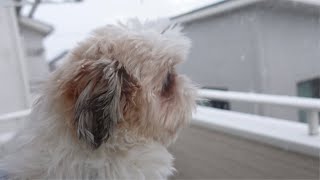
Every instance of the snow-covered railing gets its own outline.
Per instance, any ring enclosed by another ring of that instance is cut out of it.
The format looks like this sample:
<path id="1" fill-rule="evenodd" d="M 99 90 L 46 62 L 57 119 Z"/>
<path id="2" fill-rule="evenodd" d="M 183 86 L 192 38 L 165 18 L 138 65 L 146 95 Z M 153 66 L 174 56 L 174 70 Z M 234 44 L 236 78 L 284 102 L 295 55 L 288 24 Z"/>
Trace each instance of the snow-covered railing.
<path id="1" fill-rule="evenodd" d="M 24 110 L 2 114 L 0 116 L 0 145 L 5 142 L 6 142 L 14 136 L 17 131 L 17 127 L 21 126 L 26 118 L 28 117 L 31 111 L 30 109 L 25 109 L 27 110 Z"/>
<path id="2" fill-rule="evenodd" d="M 251 93 L 237 92 L 228 91 L 210 90 L 203 89 L 198 92 L 201 98 L 213 99 L 222 100 L 239 101 L 244 102 L 262 104 L 267 104 L 283 106 L 292 107 L 307 110 L 308 114 L 308 119 L 309 135 L 319 135 L 319 122 L 320 100 L 309 98 L 287 96 L 271 95 Z M 30 109 L 25 110 L 1 115 L 0 116 L 0 121 L 4 120 L 24 118 L 30 114 Z"/>
<path id="3" fill-rule="evenodd" d="M 308 114 L 308 126 L 310 135 L 319 135 L 319 116 L 318 114 L 320 110 L 320 100 L 310 98 L 306 98 L 289 96 L 271 95 L 251 93 L 237 92 L 227 91 L 211 90 L 203 89 L 199 91 L 199 96 L 202 98 L 222 100 L 238 101 L 252 103 L 277 105 L 282 106 L 293 107 L 301 109 L 307 110 Z"/>
<path id="4" fill-rule="evenodd" d="M 30 109 L 25 109 L 27 110 L 23 110 L 14 112 L 8 113 L 1 115 L 0 116 L 0 121 L 2 121 L 14 119 L 18 119 L 23 118 L 29 115 L 31 111 Z"/>

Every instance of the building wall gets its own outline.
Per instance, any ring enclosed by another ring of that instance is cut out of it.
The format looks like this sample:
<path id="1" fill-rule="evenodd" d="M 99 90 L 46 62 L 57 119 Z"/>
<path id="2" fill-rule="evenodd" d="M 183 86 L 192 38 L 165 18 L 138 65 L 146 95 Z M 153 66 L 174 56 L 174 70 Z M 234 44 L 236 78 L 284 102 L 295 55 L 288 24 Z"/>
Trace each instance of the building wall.
<path id="1" fill-rule="evenodd" d="M 29 107 L 29 98 L 27 78 L 24 65 L 23 59 L 23 55 L 20 42 L 16 20 L 13 9 L 8 7 L 4 8 L 0 8 L 0 47 L 0 80 L 1 84 L 0 99 L 0 114 L 21 110 Z"/>
<path id="2" fill-rule="evenodd" d="M 198 20 L 185 24 L 185 30 L 187 34 L 193 41 L 193 46 L 189 60 L 178 69 L 187 74 L 197 83 L 201 86 L 224 88 L 235 91 L 253 92 L 270 94 L 287 95 L 296 95 L 297 91 L 296 86 L 297 82 L 320 76 L 320 37 L 319 14 L 315 11 L 289 7 L 267 6 L 251 6 Z M 243 112 L 254 113 L 292 120 L 298 120 L 297 109 L 278 107 L 263 105 L 253 105 L 242 103 L 237 103 L 231 102 L 231 109 Z"/>
<path id="3" fill-rule="evenodd" d="M 49 72 L 49 68 L 48 64 L 45 59 L 45 53 L 43 45 L 43 40 L 46 36 L 28 27 L 21 25 L 20 28 L 21 35 L 23 40 L 23 45 L 25 49 L 27 67 L 29 76 L 29 80 L 31 91 L 33 95 L 38 93 L 40 89 L 42 83 L 48 78 Z"/>
<path id="4" fill-rule="evenodd" d="M 187 74 L 191 79 L 201 86 L 216 88 L 226 88 L 231 91 L 259 92 L 260 86 L 260 78 L 257 76 L 258 66 L 256 59 L 258 58 L 256 41 L 252 34 L 254 34 L 254 30 L 251 26 L 252 22 L 249 12 L 244 11 L 240 11 L 236 13 L 226 14 L 219 16 L 210 17 L 185 24 L 185 32 L 192 40 L 192 49 L 188 60 L 178 68 L 183 73 Z M 231 109 L 238 111 L 245 112 L 254 113 L 258 111 L 253 104 L 231 102 Z"/>
<path id="5" fill-rule="evenodd" d="M 263 84 L 263 92 L 269 94 L 275 94 L 297 96 L 297 82 L 310 79 L 320 76 L 320 36 L 319 11 L 303 11 L 296 9 L 270 8 L 268 9 L 256 10 L 256 12 L 252 11 L 252 13 L 260 14 L 259 15 L 260 20 L 259 27 L 260 36 L 259 37 L 261 46 L 260 48 L 262 52 L 260 58 L 263 62 L 262 80 Z M 283 117 L 290 119 L 297 120 L 298 118 L 296 109 L 289 108 L 285 109 L 271 106 L 266 106 L 264 109 L 264 113 L 275 117 Z"/>

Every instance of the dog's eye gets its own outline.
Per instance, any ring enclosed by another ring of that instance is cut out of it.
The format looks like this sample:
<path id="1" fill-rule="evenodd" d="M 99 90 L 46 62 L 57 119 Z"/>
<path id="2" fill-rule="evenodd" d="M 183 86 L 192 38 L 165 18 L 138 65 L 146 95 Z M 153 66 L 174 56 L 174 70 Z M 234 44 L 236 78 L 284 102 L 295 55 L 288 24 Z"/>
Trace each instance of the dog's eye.
<path id="1" fill-rule="evenodd" d="M 166 97 L 170 96 L 171 93 L 172 95 L 172 90 L 174 87 L 176 74 L 171 72 L 169 72 L 164 80 L 162 88 L 162 93 L 161 91 L 162 96 L 166 96 Z"/>

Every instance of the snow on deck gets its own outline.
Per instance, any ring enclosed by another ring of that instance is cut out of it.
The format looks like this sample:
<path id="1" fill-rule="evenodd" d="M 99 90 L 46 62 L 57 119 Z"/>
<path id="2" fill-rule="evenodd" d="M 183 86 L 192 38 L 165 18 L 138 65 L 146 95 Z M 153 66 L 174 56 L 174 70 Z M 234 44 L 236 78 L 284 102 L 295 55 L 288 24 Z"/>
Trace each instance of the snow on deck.
<path id="1" fill-rule="evenodd" d="M 222 110 L 199 106 L 196 113 L 194 113 L 193 119 L 192 123 L 204 126 L 208 128 L 221 131 L 226 133 L 231 134 L 271 145 L 285 149 L 310 155 L 318 157 L 320 152 L 320 136 L 308 136 L 308 128 L 307 124 L 291 121 L 286 120 L 267 117 L 230 111 Z"/>

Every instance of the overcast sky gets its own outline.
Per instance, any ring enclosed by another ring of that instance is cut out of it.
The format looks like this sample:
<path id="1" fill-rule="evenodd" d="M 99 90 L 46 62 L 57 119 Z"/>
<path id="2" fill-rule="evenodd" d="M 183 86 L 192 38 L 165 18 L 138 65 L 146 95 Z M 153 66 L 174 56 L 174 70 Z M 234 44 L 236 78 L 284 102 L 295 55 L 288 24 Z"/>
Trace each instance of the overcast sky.
<path id="1" fill-rule="evenodd" d="M 137 17 L 141 19 L 153 19 L 163 17 L 168 17 L 180 14 L 181 13 L 222 0 L 85 0 L 81 3 L 69 3 L 57 5 L 42 4 L 36 11 L 35 18 L 45 22 L 54 26 L 55 30 L 45 41 L 45 45 L 47 52 L 47 60 L 51 59 L 63 51 L 73 47 L 78 41 L 82 39 L 93 29 L 99 26 L 109 23 L 114 23 L 118 20 L 124 20 L 128 18 Z"/>

